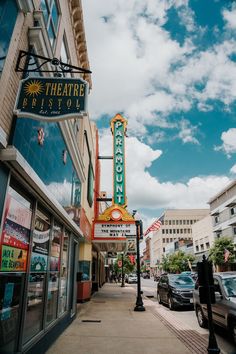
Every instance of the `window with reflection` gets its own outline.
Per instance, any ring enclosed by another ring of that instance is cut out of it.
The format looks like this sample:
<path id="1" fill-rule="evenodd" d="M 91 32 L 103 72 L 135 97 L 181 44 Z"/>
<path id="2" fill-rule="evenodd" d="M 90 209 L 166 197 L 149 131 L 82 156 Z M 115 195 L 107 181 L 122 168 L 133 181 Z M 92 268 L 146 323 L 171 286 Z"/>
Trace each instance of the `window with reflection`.
<path id="1" fill-rule="evenodd" d="M 0 76 L 3 69 L 6 58 L 13 32 L 18 12 L 18 8 L 15 0 L 1 0 L 0 3 L 0 31 L 1 35 L 0 56 Z"/>
<path id="2" fill-rule="evenodd" d="M 43 211 L 39 209 L 36 212 L 35 223 L 33 233 L 33 239 L 31 259 L 30 266 L 30 270 L 28 290 L 27 297 L 27 308 L 25 320 L 24 325 L 23 340 L 24 344 L 43 329 L 43 319 L 44 297 L 46 281 L 48 259 L 49 249 L 49 240 L 51 224 L 50 223 L 50 216 Z"/>
<path id="3" fill-rule="evenodd" d="M 63 314 L 66 311 L 67 307 L 67 296 L 68 276 L 68 262 L 69 242 L 69 234 L 66 230 L 63 238 L 63 242 L 61 258 L 60 276 L 59 297 L 59 315 Z"/>
<path id="4" fill-rule="evenodd" d="M 60 258 L 60 254 L 62 238 L 62 226 L 56 222 L 54 222 L 51 238 L 50 253 L 49 277 L 48 283 L 47 306 L 46 319 L 46 323 L 49 324 L 57 318 L 57 310 L 58 302 L 59 286 Z"/>
<path id="5" fill-rule="evenodd" d="M 57 32 L 58 31 L 59 13 L 57 2 L 56 0 L 41 0 L 40 4 L 41 10 L 42 8 L 46 28 L 48 32 L 49 38 L 52 48 L 54 48 Z"/>

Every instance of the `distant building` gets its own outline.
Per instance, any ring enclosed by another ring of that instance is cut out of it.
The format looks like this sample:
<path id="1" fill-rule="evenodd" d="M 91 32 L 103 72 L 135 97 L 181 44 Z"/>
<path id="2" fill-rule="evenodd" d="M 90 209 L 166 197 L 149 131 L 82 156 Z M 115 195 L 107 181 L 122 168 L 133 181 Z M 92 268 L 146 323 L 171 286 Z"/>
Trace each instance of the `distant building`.
<path id="1" fill-rule="evenodd" d="M 192 226 L 193 245 L 194 253 L 198 259 L 196 260 L 202 260 L 202 255 L 204 255 L 208 256 L 208 252 L 211 247 L 212 247 L 214 243 L 214 239 L 212 221 L 212 215 L 211 217 L 210 212 L 209 210 L 209 215 L 200 220 L 193 225 Z"/>
<path id="2" fill-rule="evenodd" d="M 153 250 L 150 252 L 153 256 L 151 263 L 152 268 L 153 267 L 161 262 L 163 255 L 175 250 L 175 242 L 180 241 L 185 244 L 191 244 L 193 239 L 192 234 L 192 227 L 195 223 L 203 218 L 209 214 L 209 209 L 177 209 L 175 210 L 166 210 L 164 213 L 164 217 L 163 222 L 161 228 L 157 232 L 153 232 L 152 240 L 152 244 Z"/>
<path id="3" fill-rule="evenodd" d="M 210 211 L 212 218 L 214 239 L 219 238 L 225 236 L 231 237 L 235 245 L 236 243 L 236 179 L 226 187 L 212 198 L 210 199 L 209 203 L 210 207 Z"/>

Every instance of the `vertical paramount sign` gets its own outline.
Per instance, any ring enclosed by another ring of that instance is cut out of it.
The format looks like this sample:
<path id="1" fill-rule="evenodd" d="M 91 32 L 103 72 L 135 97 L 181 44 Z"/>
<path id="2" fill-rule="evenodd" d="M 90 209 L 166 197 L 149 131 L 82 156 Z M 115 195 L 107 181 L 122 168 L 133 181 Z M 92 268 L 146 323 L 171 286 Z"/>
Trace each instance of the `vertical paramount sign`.
<path id="1" fill-rule="evenodd" d="M 126 196 L 125 173 L 125 138 L 124 140 L 127 124 L 127 120 L 118 113 L 111 121 L 111 128 L 113 135 L 113 204 L 117 204 L 117 205 L 125 207 L 127 203 Z"/>

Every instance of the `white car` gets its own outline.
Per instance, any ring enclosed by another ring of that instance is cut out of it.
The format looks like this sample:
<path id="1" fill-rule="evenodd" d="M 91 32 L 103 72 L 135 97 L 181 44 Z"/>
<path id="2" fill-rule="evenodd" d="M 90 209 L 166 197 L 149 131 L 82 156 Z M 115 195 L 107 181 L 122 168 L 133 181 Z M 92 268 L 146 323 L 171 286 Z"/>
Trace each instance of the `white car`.
<path id="1" fill-rule="evenodd" d="M 133 283 L 137 283 L 137 275 L 135 274 L 129 274 L 128 276 L 127 283 L 129 284 Z"/>

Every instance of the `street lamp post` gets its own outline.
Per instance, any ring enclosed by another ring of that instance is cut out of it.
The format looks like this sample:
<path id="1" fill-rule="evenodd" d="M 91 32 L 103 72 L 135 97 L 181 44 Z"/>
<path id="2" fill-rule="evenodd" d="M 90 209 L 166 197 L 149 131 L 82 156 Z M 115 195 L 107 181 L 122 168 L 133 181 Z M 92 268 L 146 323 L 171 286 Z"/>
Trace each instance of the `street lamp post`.
<path id="1" fill-rule="evenodd" d="M 122 256 L 122 260 L 121 275 L 121 287 L 125 287 L 124 278 L 124 270 L 123 266 L 125 266 L 123 264 L 124 260 L 123 251 L 121 255 Z"/>
<path id="2" fill-rule="evenodd" d="M 135 220 L 136 228 L 136 245 L 137 255 L 136 259 L 137 273 L 137 294 L 136 305 L 134 309 L 134 311 L 145 311 L 145 307 L 143 306 L 143 302 L 141 294 L 141 290 L 140 271 L 140 257 L 139 242 L 140 224 L 140 220 Z"/>

